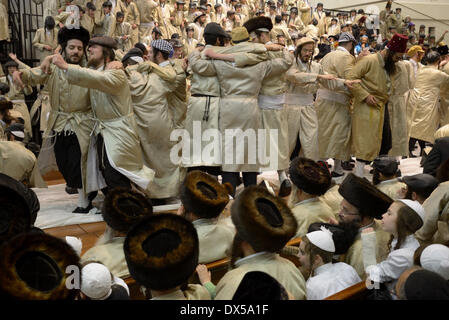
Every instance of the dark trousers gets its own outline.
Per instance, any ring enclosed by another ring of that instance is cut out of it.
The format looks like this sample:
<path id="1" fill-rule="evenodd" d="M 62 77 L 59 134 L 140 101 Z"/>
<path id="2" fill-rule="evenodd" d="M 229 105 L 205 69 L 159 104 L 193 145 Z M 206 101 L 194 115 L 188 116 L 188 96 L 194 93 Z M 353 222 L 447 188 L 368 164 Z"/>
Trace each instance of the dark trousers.
<path id="1" fill-rule="evenodd" d="M 56 140 L 54 144 L 54 151 L 57 165 L 59 170 L 63 176 L 65 180 L 68 187 L 72 188 L 81 189 L 82 187 L 82 179 L 80 163 L 81 159 L 81 152 L 79 143 L 76 134 L 74 133 L 67 135 L 66 136 L 63 131 L 54 137 Z"/>
<path id="2" fill-rule="evenodd" d="M 197 166 L 193 167 L 189 167 L 186 172 L 190 172 L 196 170 L 202 171 L 208 173 L 212 175 L 217 176 L 221 174 L 221 167 L 217 166 Z"/>
<path id="3" fill-rule="evenodd" d="M 421 150 L 420 153 L 421 156 L 423 153 L 423 149 L 425 148 L 425 144 L 426 142 L 422 140 L 413 138 L 410 138 L 409 143 L 409 152 L 411 155 L 417 141 L 419 145 Z"/>
<path id="4" fill-rule="evenodd" d="M 301 149 L 301 145 L 300 141 L 299 136 L 297 136 L 296 143 L 294 149 L 291 154 L 290 157 L 290 159 L 291 161 L 298 156 Z"/>
<path id="5" fill-rule="evenodd" d="M 100 169 L 106 182 L 108 189 L 119 187 L 127 189 L 131 189 L 131 184 L 128 178 L 113 168 L 110 163 L 106 152 L 103 138 L 100 133 L 97 137 L 97 150 L 99 162 Z"/>
<path id="6" fill-rule="evenodd" d="M 234 190 L 232 195 L 234 198 L 235 194 L 235 191 L 239 183 L 239 172 L 222 172 L 222 183 L 224 183 L 228 182 L 232 185 Z M 258 173 L 256 172 L 244 172 L 242 173 L 243 177 L 243 182 L 245 187 L 247 187 L 251 185 L 256 185 L 257 183 L 257 177 Z"/>

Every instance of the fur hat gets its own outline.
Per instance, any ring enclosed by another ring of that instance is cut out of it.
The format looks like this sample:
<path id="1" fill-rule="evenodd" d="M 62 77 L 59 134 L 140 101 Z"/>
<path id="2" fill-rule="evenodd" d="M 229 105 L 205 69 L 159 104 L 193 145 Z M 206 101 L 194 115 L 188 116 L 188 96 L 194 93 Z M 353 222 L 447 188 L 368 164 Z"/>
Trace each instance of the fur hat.
<path id="1" fill-rule="evenodd" d="M 9 241 L 3 244 L 0 248 L 0 271 L 0 293 L 7 298 L 30 300 L 51 300 L 74 299 L 78 293 L 80 289 L 68 289 L 66 282 L 71 273 L 66 273 L 66 267 L 73 266 L 81 270 L 79 263 L 79 257 L 68 243 L 58 238 L 42 233 L 23 233 L 16 236 Z"/>
<path id="2" fill-rule="evenodd" d="M 34 191 L 28 188 L 20 182 L 0 172 L 0 244 L 4 241 L 9 239 L 13 236 L 22 232 L 28 231 L 35 222 L 40 206 L 39 201 Z"/>
<path id="3" fill-rule="evenodd" d="M 116 50 L 117 48 L 118 43 L 117 42 L 114 38 L 107 36 L 98 36 L 100 37 L 95 37 L 90 39 L 88 45 L 94 45 L 94 44 L 98 45 L 112 49 Z"/>
<path id="4" fill-rule="evenodd" d="M 327 191 L 331 184 L 331 177 L 328 170 L 325 169 L 318 164 L 314 161 L 310 159 L 305 158 L 297 157 L 290 164 L 289 172 L 292 182 L 299 188 L 310 194 L 317 195 L 322 195 Z"/>
<path id="5" fill-rule="evenodd" d="M 199 170 L 195 170 L 188 173 L 183 183 L 180 188 L 180 199 L 187 212 L 192 212 L 202 218 L 213 218 L 218 216 L 225 208 L 229 201 L 229 194 L 233 192 L 232 187 L 229 183 L 221 184 L 214 178 L 208 174 Z"/>
<path id="6" fill-rule="evenodd" d="M 260 271 L 252 271 L 245 274 L 233 296 L 232 300 L 264 300 L 268 301 L 279 300 L 288 300 L 288 295 L 285 289 L 278 281 L 268 274 L 264 272 Z"/>
<path id="7" fill-rule="evenodd" d="M 160 214 L 146 218 L 131 228 L 126 237 L 124 244 L 124 252 L 129 271 L 132 277 L 140 284 L 150 289 L 157 290 L 165 290 L 174 288 L 186 282 L 193 273 L 198 263 L 199 251 L 199 242 L 197 233 L 192 223 L 180 216 L 172 214 Z"/>
<path id="8" fill-rule="evenodd" d="M 389 196 L 382 192 L 373 185 L 365 178 L 361 178 L 351 173 L 349 173 L 340 186 L 338 190 L 341 195 L 350 203 L 357 208 L 358 208 L 362 215 L 366 215 L 381 220 L 382 214 L 386 212 L 393 201 Z"/>
<path id="9" fill-rule="evenodd" d="M 102 214 L 104 221 L 113 229 L 123 233 L 127 233 L 131 227 L 133 225 L 140 221 L 144 218 L 153 214 L 153 209 L 151 201 L 138 192 L 121 188 L 115 188 L 110 190 L 105 198 L 103 203 Z"/>
<path id="10" fill-rule="evenodd" d="M 243 26 L 247 29 L 248 33 L 249 33 L 253 32 L 257 30 L 265 32 L 269 32 L 272 30 L 273 26 L 272 20 L 268 17 L 261 16 L 254 18 L 250 19 L 243 24 Z"/>
<path id="11" fill-rule="evenodd" d="M 255 186 L 251 186 L 244 189 L 237 197 L 231 208 L 231 218 L 241 239 L 247 242 L 257 251 L 265 251 L 276 252 L 283 248 L 288 241 L 296 234 L 297 228 L 297 223 L 290 209 L 282 199 L 273 195 L 263 187 Z"/>
<path id="12" fill-rule="evenodd" d="M 66 27 L 61 28 L 58 33 L 58 44 L 62 45 L 63 44 L 68 42 L 69 40 L 74 39 L 80 40 L 83 44 L 85 48 L 86 47 L 89 41 L 90 37 L 90 35 L 88 31 L 84 28 L 80 26 L 79 29 L 70 29 Z"/>

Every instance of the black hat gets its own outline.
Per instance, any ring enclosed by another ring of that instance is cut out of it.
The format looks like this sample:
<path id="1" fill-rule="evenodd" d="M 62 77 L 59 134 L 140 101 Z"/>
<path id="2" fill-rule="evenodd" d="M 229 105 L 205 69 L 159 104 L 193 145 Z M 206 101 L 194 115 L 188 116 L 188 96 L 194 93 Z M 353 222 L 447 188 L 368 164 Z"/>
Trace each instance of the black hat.
<path id="1" fill-rule="evenodd" d="M 267 301 L 280 300 L 288 300 L 288 295 L 285 289 L 278 281 L 268 274 L 264 272 L 258 271 L 252 271 L 245 274 L 233 296 L 232 300 L 263 300 Z"/>
<path id="2" fill-rule="evenodd" d="M 247 242 L 258 252 L 263 251 L 276 252 L 283 248 L 288 241 L 295 235 L 298 227 L 297 222 L 290 209 L 282 198 L 272 195 L 267 189 L 257 186 L 251 186 L 244 189 L 237 197 L 231 208 L 231 218 L 241 239 Z"/>
<path id="3" fill-rule="evenodd" d="M 118 45 L 117 41 L 113 38 L 108 36 L 99 36 L 90 39 L 88 45 L 98 45 L 112 49 L 117 49 L 117 45 Z"/>
<path id="4" fill-rule="evenodd" d="M 378 189 L 365 178 L 361 178 L 351 173 L 349 173 L 340 186 L 338 190 L 343 197 L 345 199 L 359 210 L 362 215 L 369 216 L 377 219 L 381 219 L 382 215 L 386 212 L 393 201 L 390 197 Z"/>
<path id="5" fill-rule="evenodd" d="M 187 212 L 192 212 L 202 218 L 213 218 L 218 216 L 225 208 L 229 201 L 229 194 L 231 194 L 233 190 L 232 186 L 228 183 L 221 185 L 216 179 L 204 172 L 197 170 L 195 170 L 188 173 L 183 183 L 180 188 L 180 199 Z"/>
<path id="6" fill-rule="evenodd" d="M 439 181 L 433 176 L 429 174 L 422 173 L 410 176 L 405 176 L 400 179 L 403 182 L 413 191 L 421 195 L 426 198 L 438 187 Z"/>
<path id="7" fill-rule="evenodd" d="M 192 223 L 179 215 L 171 214 L 158 214 L 144 219 L 129 230 L 124 243 L 124 252 L 129 271 L 132 277 L 140 284 L 150 289 L 157 290 L 166 290 L 174 288 L 186 282 L 193 273 L 198 263 L 199 251 L 199 242 L 197 233 Z"/>
<path id="8" fill-rule="evenodd" d="M 186 3 L 182 0 L 177 0 L 176 3 L 176 4 L 180 4 L 184 5 Z"/>
<path id="9" fill-rule="evenodd" d="M 162 34 L 161 30 L 157 27 L 154 27 L 151 32 L 151 33 L 155 33 L 161 35 L 162 35 Z"/>
<path id="10" fill-rule="evenodd" d="M 67 43 L 69 40 L 74 39 L 80 40 L 83 44 L 85 47 L 88 44 L 90 37 L 89 31 L 88 31 L 84 28 L 80 26 L 79 29 L 70 29 L 66 27 L 61 28 L 58 33 L 58 44 L 62 45 L 63 44 Z"/>
<path id="11" fill-rule="evenodd" d="M 125 62 L 128 58 L 135 57 L 143 57 L 143 53 L 141 49 L 137 48 L 131 48 L 125 55 L 122 59 L 122 62 Z"/>
<path id="12" fill-rule="evenodd" d="M 130 190 L 119 188 L 114 188 L 108 192 L 104 200 L 102 210 L 102 215 L 105 222 L 114 230 L 124 233 L 128 232 L 132 225 L 153 214 L 153 209 L 151 201 L 140 193 Z M 133 48 L 137 51 L 141 49 Z"/>
<path id="13" fill-rule="evenodd" d="M 109 1 L 105 1 L 104 3 L 103 1 L 102 7 L 112 7 L 112 3 Z"/>
<path id="14" fill-rule="evenodd" d="M 214 5 L 214 9 L 217 9 L 218 7 L 222 7 L 222 4 L 218 3 Z"/>
<path id="15" fill-rule="evenodd" d="M 445 46 L 441 46 L 437 47 L 437 49 L 438 53 L 442 56 L 447 55 L 449 54 L 449 50 L 448 45 L 443 45 Z"/>
<path id="16" fill-rule="evenodd" d="M 373 162 L 373 169 L 374 169 L 387 176 L 392 176 L 396 174 L 398 170 L 398 163 L 396 159 L 389 157 L 377 157 Z"/>
<path id="17" fill-rule="evenodd" d="M 34 191 L 28 188 L 22 183 L 0 172 L 0 244 L 4 241 L 19 233 L 29 231 L 36 219 L 40 206 L 39 201 Z"/>
<path id="18" fill-rule="evenodd" d="M 189 8 L 196 8 L 196 3 L 192 2 L 189 3 Z"/>
<path id="19" fill-rule="evenodd" d="M 289 171 L 292 182 L 300 189 L 310 194 L 317 195 L 322 195 L 327 191 L 331 184 L 331 177 L 328 170 L 325 169 L 313 160 L 305 158 L 298 157 L 293 159 L 290 165 Z"/>
<path id="20" fill-rule="evenodd" d="M 427 270 L 417 270 L 410 274 L 404 284 L 404 295 L 407 300 L 449 300 L 449 282 L 445 280 L 442 276 L 434 272 Z"/>
<path id="21" fill-rule="evenodd" d="M 296 7 L 291 7 L 290 10 L 292 12 L 298 13 L 298 8 Z"/>
<path id="22" fill-rule="evenodd" d="M 258 17 L 250 19 L 243 24 L 243 26 L 247 29 L 248 33 L 249 33 L 253 32 L 257 30 L 265 32 L 269 32 L 272 30 L 273 26 L 272 20 L 268 17 L 260 16 L 262 17 Z"/>
<path id="23" fill-rule="evenodd" d="M 204 34 L 216 35 L 216 36 L 228 38 L 229 36 L 219 24 L 214 22 L 211 22 L 206 25 L 204 30 Z"/>
<path id="24" fill-rule="evenodd" d="M 25 137 L 24 133 L 25 127 L 24 129 L 24 124 L 20 123 L 14 123 L 10 125 L 4 130 L 5 133 L 8 132 L 15 136 L 16 137 L 23 139 Z"/>
<path id="25" fill-rule="evenodd" d="M 6 62 L 3 66 L 4 69 L 7 69 L 9 67 L 14 67 L 18 68 L 19 67 L 18 63 L 12 60 L 10 60 Z"/>
<path id="26" fill-rule="evenodd" d="M 5 97 L 0 97 L 0 110 L 8 110 L 13 109 L 13 104 L 10 100 Z M 0 91 L 2 91 L 4 95 L 5 94 L 8 92 L 9 92 L 9 87 L 8 85 L 4 83 L 0 83 Z M 4 85 L 6 86 L 3 86 Z"/>
<path id="27" fill-rule="evenodd" d="M 22 233 L 14 237 L 0 247 L 0 271 L 0 295 L 8 298 L 24 300 L 50 300 L 73 299 L 77 296 L 79 288 L 70 288 L 67 284 L 72 283 L 69 277 L 75 275 L 76 277 L 76 270 L 81 270 L 79 262 L 80 258 L 68 243 L 60 239 L 44 233 L 33 232 L 35 233 Z"/>

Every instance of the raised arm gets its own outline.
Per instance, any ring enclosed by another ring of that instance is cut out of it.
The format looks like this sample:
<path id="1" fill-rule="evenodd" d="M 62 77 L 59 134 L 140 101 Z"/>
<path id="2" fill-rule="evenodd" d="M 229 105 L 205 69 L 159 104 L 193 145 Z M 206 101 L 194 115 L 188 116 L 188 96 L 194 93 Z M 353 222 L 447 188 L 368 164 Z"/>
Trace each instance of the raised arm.
<path id="1" fill-rule="evenodd" d="M 159 76 L 164 80 L 170 82 L 172 82 L 176 80 L 176 72 L 172 66 L 162 67 L 161 67 L 153 62 L 149 61 L 145 61 L 145 62 L 140 63 L 137 68 L 137 72 L 141 73 L 146 72 L 151 73 L 149 72 L 153 72 Z"/>
<path id="2" fill-rule="evenodd" d="M 79 86 L 91 89 L 95 89 L 112 95 L 121 95 L 123 86 L 127 84 L 126 76 L 123 70 L 115 69 L 110 69 L 103 71 L 94 70 L 74 65 L 69 65 L 67 69 L 68 82 Z"/>

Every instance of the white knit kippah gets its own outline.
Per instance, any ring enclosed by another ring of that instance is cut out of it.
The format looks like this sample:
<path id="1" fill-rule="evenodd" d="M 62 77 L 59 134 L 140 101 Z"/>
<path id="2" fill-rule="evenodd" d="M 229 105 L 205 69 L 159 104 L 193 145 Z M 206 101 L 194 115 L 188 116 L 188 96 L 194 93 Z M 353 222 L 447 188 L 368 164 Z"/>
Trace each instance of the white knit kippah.
<path id="1" fill-rule="evenodd" d="M 422 252 L 420 259 L 420 263 L 423 268 L 433 272 L 437 273 L 447 280 L 449 280 L 449 248 L 441 244 L 432 244 L 425 248 Z"/>
<path id="2" fill-rule="evenodd" d="M 321 226 L 320 230 L 311 232 L 307 234 L 306 235 L 310 242 L 319 248 L 325 251 L 330 252 L 335 252 L 335 245 L 332 236 L 332 232 L 327 229 L 323 226 Z"/>
<path id="3" fill-rule="evenodd" d="M 90 263 L 82 268 L 82 274 L 81 289 L 82 293 L 92 299 L 99 300 L 103 300 L 109 297 L 112 292 L 111 286 L 112 284 L 111 274 L 107 267 L 101 264 L 97 263 Z"/>
<path id="4" fill-rule="evenodd" d="M 423 206 L 417 201 L 415 201 L 407 199 L 397 199 L 402 202 L 409 207 L 415 211 L 424 222 L 424 220 L 425 212 Z"/>
<path id="5" fill-rule="evenodd" d="M 70 236 L 66 236 L 65 239 L 68 244 L 73 248 L 78 255 L 79 256 L 81 256 L 82 246 L 82 242 L 79 238 Z"/>

